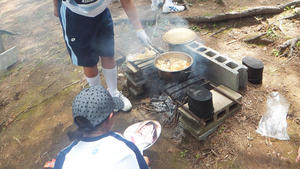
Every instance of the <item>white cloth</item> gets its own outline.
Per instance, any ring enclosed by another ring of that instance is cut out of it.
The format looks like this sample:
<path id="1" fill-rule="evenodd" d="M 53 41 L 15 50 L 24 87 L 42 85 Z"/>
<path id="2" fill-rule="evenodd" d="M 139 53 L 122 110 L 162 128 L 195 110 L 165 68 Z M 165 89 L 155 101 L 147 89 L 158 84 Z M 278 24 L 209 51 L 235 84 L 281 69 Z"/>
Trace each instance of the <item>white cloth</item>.
<path id="1" fill-rule="evenodd" d="M 94 17 L 98 15 L 104 11 L 109 5 L 111 2 L 111 0 L 94 0 L 96 1 L 88 4 L 78 4 L 73 0 L 65 0 L 67 1 L 62 1 L 66 6 L 68 8 L 73 12 L 78 14 L 81 15 L 89 17 Z"/>

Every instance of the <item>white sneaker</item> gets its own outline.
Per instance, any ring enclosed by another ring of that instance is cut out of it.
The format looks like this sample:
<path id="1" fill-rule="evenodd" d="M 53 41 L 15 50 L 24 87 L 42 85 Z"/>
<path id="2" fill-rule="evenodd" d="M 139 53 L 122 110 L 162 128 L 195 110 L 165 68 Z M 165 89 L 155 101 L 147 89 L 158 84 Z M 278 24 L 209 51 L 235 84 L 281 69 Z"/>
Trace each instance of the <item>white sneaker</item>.
<path id="1" fill-rule="evenodd" d="M 166 2 L 163 6 L 162 12 L 164 13 L 179 12 L 183 11 L 185 8 L 185 7 L 180 5 L 176 5 L 173 3 L 166 4 Z"/>
<path id="2" fill-rule="evenodd" d="M 117 91 L 115 95 L 114 96 L 114 97 L 118 97 L 123 103 L 123 108 L 122 106 L 121 110 L 127 112 L 131 110 L 132 109 L 132 105 L 128 98 L 125 97 L 121 92 Z"/>

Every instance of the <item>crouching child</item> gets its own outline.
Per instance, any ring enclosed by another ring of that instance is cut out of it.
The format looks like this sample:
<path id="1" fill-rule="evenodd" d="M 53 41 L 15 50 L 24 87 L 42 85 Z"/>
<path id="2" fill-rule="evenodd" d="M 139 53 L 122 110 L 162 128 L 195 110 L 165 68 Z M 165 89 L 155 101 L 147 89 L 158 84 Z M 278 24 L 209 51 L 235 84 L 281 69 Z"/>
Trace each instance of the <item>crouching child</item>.
<path id="1" fill-rule="evenodd" d="M 118 101 L 111 97 L 108 91 L 102 86 L 99 85 L 84 89 L 77 95 L 73 101 L 72 108 L 72 113 L 74 122 L 78 127 L 78 132 L 81 133 L 79 137 L 59 153 L 56 160 L 54 169 L 94 169 L 98 168 L 105 169 L 147 169 L 149 168 L 146 162 L 148 158 L 143 156 L 136 146 L 132 142 L 125 140 L 120 134 L 110 131 L 114 123 L 114 112 L 118 107 Z"/>

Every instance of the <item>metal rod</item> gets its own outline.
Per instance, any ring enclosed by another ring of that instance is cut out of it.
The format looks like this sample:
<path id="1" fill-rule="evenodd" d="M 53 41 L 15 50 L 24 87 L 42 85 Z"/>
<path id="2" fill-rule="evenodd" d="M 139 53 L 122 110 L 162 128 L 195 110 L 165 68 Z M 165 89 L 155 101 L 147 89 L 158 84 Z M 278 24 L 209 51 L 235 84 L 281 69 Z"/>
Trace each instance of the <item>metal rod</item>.
<path id="1" fill-rule="evenodd" d="M 158 55 L 164 52 L 161 52 L 161 50 L 155 47 L 151 44 L 150 44 L 146 47 L 148 47 L 148 49 L 153 51 Z"/>
<path id="2" fill-rule="evenodd" d="M 152 60 L 156 57 L 149 57 L 149 58 L 137 60 L 135 61 L 128 61 L 131 62 L 136 65 L 138 65 L 146 62 L 150 60 Z"/>
<path id="3" fill-rule="evenodd" d="M 166 90 L 166 91 L 169 90 L 174 87 L 177 87 L 177 89 L 175 88 L 177 90 L 169 92 L 168 91 L 169 95 L 173 95 L 173 94 L 178 92 L 178 91 L 188 87 L 189 86 L 190 86 L 199 82 L 203 81 L 205 82 L 199 84 L 202 86 L 207 84 L 208 83 L 210 82 L 206 81 L 204 81 L 205 79 L 202 79 L 202 78 L 195 81 L 192 81 L 195 79 L 193 78 L 190 79 L 184 82 L 179 84 L 180 85 L 176 85 L 167 89 Z M 190 81 L 192 82 L 187 82 Z M 197 78 L 196 76 L 195 78 Z M 186 83 L 188 84 L 185 84 Z"/>
<path id="4" fill-rule="evenodd" d="M 209 83 L 214 89 L 215 90 L 226 97 L 240 105 L 242 105 L 242 103 L 238 100 L 229 95 L 225 93 L 221 90 L 217 88 L 217 86 L 211 83 Z"/>

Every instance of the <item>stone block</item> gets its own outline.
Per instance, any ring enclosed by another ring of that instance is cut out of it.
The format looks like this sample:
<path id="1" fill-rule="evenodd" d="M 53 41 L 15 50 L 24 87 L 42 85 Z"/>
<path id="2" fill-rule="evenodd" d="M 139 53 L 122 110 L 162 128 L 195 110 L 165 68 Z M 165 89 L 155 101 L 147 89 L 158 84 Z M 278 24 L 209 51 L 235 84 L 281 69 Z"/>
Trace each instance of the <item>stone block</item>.
<path id="1" fill-rule="evenodd" d="M 16 47 L 13 47 L 9 49 L 0 54 L 0 70 L 5 70 L 9 67 L 16 63 L 18 59 L 17 52 L 17 51 Z"/>
<path id="2" fill-rule="evenodd" d="M 194 59 L 194 63 L 192 67 L 192 71 L 203 76 L 212 82 L 224 85 L 234 90 L 234 91 L 238 91 L 246 87 L 248 78 L 247 67 L 237 62 L 230 58 L 223 55 L 212 49 L 205 46 L 200 42 L 194 40 L 194 42 L 184 45 L 176 49 L 179 51 L 185 52 L 191 55 Z"/>

